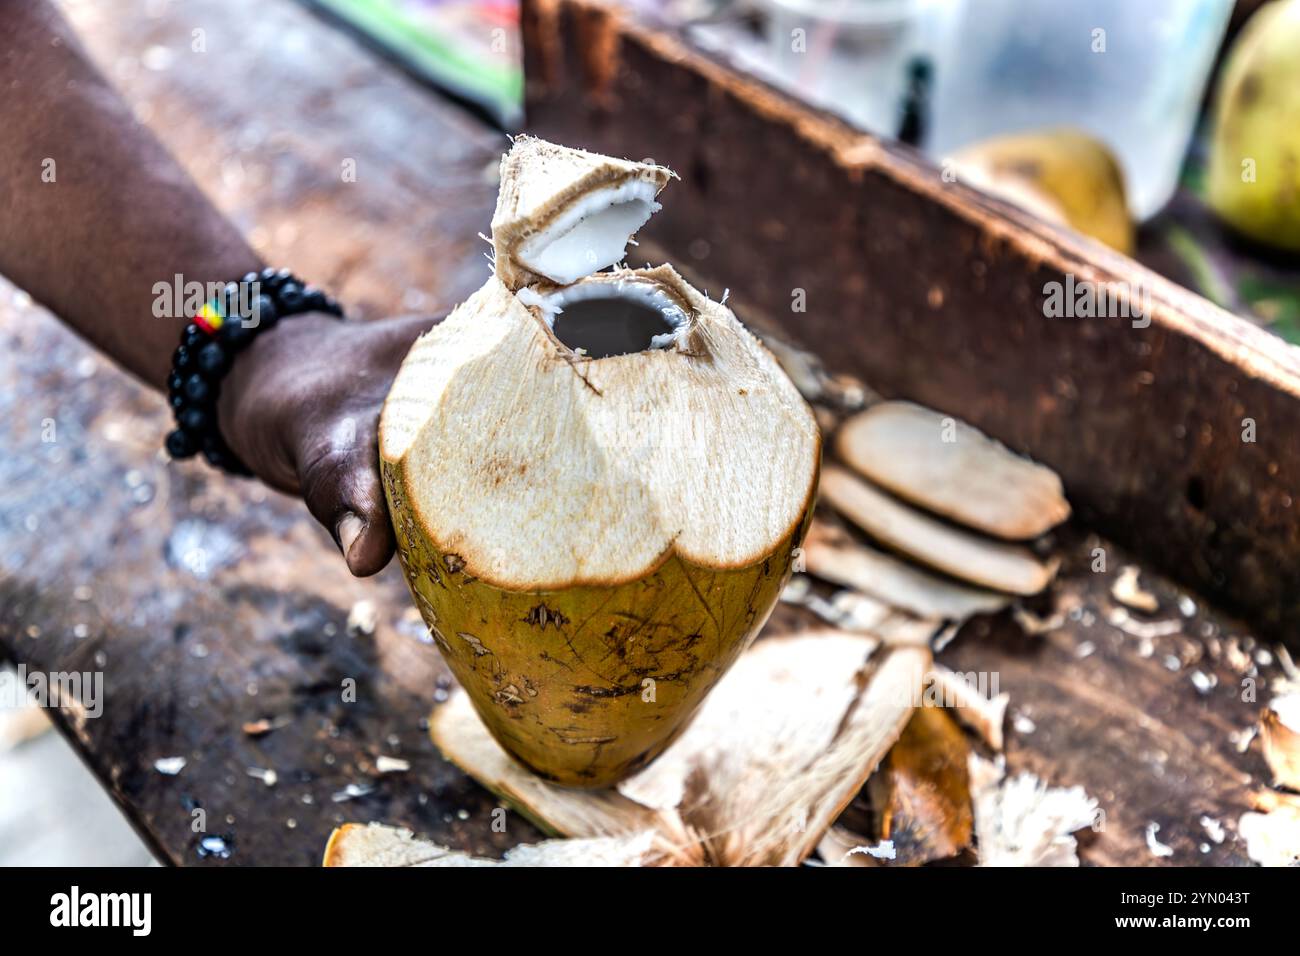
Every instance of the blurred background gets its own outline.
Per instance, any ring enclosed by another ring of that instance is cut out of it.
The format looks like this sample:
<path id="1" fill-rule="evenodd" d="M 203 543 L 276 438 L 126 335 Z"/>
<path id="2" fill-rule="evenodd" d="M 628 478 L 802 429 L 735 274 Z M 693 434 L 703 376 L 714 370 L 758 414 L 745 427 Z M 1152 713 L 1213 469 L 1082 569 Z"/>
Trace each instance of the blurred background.
<path id="1" fill-rule="evenodd" d="M 1300 343 L 1300 0 L 785 0 L 624 0 L 641 14 L 679 29 L 709 52 L 864 129 L 924 151 L 944 178 L 983 189 L 1128 255 L 1293 343 Z M 265 0 L 269 4 L 301 4 L 470 111 L 508 131 L 521 125 L 523 81 L 515 0 Z M 101 864 L 146 862 L 149 853 L 38 708 L 0 707 L 0 863 Z M 178 16 L 185 0 L 138 0 L 159 17 Z"/>
<path id="2" fill-rule="evenodd" d="M 957 178 L 1101 240 L 1225 307 L 1300 343 L 1300 141 L 1300 56 L 1300 7 L 1292 0 L 930 0 L 621 0 L 641 14 L 682 29 L 701 48 L 870 132 L 918 147 L 953 178 Z M 518 10 L 512 0 L 311 0 L 395 55 L 414 71 L 466 100 L 508 129 L 521 123 L 522 73 L 517 51 Z"/>

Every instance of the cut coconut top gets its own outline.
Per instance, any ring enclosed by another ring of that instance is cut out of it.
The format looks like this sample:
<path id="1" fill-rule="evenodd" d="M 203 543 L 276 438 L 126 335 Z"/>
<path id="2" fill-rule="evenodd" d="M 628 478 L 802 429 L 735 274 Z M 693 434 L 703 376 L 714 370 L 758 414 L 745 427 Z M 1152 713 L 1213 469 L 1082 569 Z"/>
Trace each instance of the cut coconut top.
<path id="1" fill-rule="evenodd" d="M 500 587 L 523 591 L 618 583 L 643 577 L 673 553 L 698 566 L 719 569 L 746 567 L 774 553 L 794 533 L 815 491 L 821 440 L 811 411 L 773 358 L 725 307 L 707 299 L 666 266 L 651 270 L 622 270 L 591 277 L 563 291 L 567 307 L 594 288 L 607 298 L 624 292 L 680 311 L 680 320 L 660 343 L 646 342 L 641 351 L 596 359 L 583 357 L 564 344 L 553 330 L 544 294 L 515 295 L 496 277 L 415 344 L 396 377 L 380 420 L 380 455 L 401 470 L 410 507 L 437 548 L 463 558 L 467 573 Z"/>
<path id="2" fill-rule="evenodd" d="M 660 207 L 654 198 L 674 174 L 665 167 L 616 159 L 550 143 L 533 137 L 519 136 L 501 162 L 499 196 L 491 227 L 497 275 L 512 291 L 543 280 L 565 285 L 623 260 L 629 240 Z"/>

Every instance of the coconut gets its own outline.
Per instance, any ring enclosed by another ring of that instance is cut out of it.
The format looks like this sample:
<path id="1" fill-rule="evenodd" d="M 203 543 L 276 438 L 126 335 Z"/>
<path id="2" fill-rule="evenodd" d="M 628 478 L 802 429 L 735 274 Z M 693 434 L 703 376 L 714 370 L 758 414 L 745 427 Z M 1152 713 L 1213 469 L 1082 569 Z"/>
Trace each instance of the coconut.
<path id="1" fill-rule="evenodd" d="M 670 267 L 602 271 L 622 258 L 633 231 L 658 208 L 655 197 L 673 174 L 659 166 L 615 160 L 521 136 L 502 162 L 500 194 L 492 228 L 496 271 L 474 295 L 413 346 L 394 382 L 380 421 L 381 472 L 408 584 L 433 638 L 490 732 L 511 755 L 544 778 L 568 786 L 606 787 L 650 761 L 682 731 L 704 697 L 763 625 L 785 582 L 811 513 L 820 459 L 820 437 L 811 411 L 774 359 L 726 307 L 703 296 Z"/>

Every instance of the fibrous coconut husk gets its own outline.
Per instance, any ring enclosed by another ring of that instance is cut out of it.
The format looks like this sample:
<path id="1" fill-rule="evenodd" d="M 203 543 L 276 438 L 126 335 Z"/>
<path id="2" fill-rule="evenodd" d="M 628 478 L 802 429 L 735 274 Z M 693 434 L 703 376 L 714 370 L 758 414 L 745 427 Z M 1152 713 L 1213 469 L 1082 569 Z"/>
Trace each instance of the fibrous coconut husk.
<path id="1" fill-rule="evenodd" d="M 372 823 L 366 824 L 345 824 L 333 830 L 324 854 L 323 866 L 328 867 L 618 867 L 642 866 L 657 859 L 654 833 L 649 831 L 624 837 L 611 837 L 580 840 L 556 840 L 518 846 L 507 852 L 502 860 L 477 857 L 415 837 L 409 829 Z"/>
<path id="2" fill-rule="evenodd" d="M 430 736 L 451 761 L 547 831 L 574 837 L 626 835 L 654 828 L 662 844 L 673 847 L 664 861 L 681 865 L 794 865 L 807 856 L 900 734 L 909 717 L 930 657 L 922 648 L 887 649 L 868 637 L 827 631 L 767 639 L 756 644 L 718 684 L 687 731 L 656 762 L 611 790 L 582 792 L 550 786 L 512 761 L 491 739 L 461 693 L 434 712 Z"/>
<path id="3" fill-rule="evenodd" d="M 1035 866 L 1078 867 L 1077 842 L 1072 833 L 1096 823 L 1098 808 L 1096 800 L 1087 796 L 1082 787 L 1060 788 L 1049 787 L 1032 774 L 1026 772 L 1008 780 L 1005 776 L 1005 760 L 991 762 L 971 753 L 969 771 L 980 866 Z"/>

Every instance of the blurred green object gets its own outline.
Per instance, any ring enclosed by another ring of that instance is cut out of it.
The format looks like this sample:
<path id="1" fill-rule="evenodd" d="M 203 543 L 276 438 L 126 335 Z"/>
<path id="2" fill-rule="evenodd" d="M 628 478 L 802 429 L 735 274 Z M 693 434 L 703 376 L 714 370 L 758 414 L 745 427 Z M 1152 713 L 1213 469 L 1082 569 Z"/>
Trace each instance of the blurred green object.
<path id="1" fill-rule="evenodd" d="M 325 9 L 386 48 L 410 68 L 453 95 L 477 105 L 507 129 L 517 126 L 521 119 L 523 83 L 517 0 L 307 0 L 310 4 Z"/>
<path id="2" fill-rule="evenodd" d="M 1258 9 L 1234 42 L 1221 75 L 1209 145 L 1209 164 L 1206 188 L 1208 203 L 1223 220 L 1246 236 L 1277 248 L 1300 252 L 1300 0 L 1277 0 Z"/>

